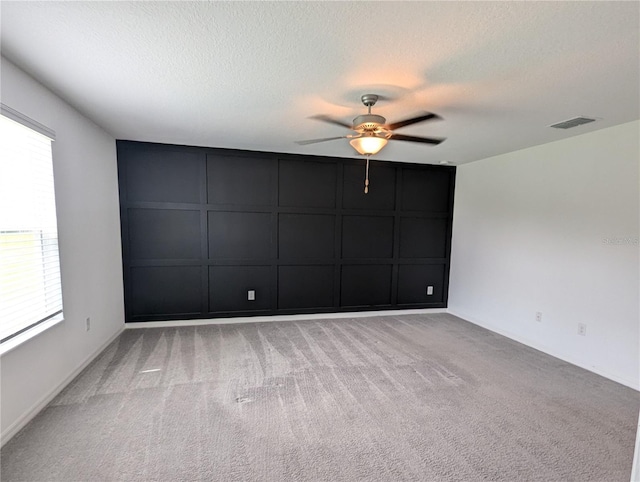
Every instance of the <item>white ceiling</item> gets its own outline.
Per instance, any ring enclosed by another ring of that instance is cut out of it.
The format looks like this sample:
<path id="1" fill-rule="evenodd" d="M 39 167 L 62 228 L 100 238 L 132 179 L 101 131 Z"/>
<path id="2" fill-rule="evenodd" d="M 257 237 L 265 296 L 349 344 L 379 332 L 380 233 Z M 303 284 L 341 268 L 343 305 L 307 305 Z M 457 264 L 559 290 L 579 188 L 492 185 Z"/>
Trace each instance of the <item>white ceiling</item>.
<path id="1" fill-rule="evenodd" d="M 345 135 L 349 130 L 307 118 L 314 114 L 330 114 L 348 122 L 365 110 L 358 98 L 366 92 L 387 96 L 372 110 L 394 121 L 427 110 L 440 114 L 444 120 L 410 126 L 397 132 L 411 135 L 448 137 L 439 147 L 392 140 L 376 158 L 421 163 L 463 163 L 619 124 L 640 118 L 640 2 L 302 2 L 1 2 L 2 54 L 42 82 L 119 139 L 347 157 L 358 157 L 345 139 L 301 147 L 294 140 Z M 563 132 L 546 126 L 579 115 L 594 116 L 602 120 Z"/>

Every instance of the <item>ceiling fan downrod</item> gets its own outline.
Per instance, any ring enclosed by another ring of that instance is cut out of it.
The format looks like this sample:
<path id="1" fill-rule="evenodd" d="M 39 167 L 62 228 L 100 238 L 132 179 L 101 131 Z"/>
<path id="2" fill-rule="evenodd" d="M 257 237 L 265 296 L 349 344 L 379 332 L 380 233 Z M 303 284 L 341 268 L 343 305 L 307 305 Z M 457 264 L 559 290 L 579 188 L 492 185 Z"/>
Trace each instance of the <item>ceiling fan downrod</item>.
<path id="1" fill-rule="evenodd" d="M 363 104 L 367 107 L 368 107 L 368 114 L 371 114 L 371 107 L 376 104 L 376 103 L 379 98 L 379 96 L 374 94 L 365 94 L 361 96 L 361 100 Z"/>

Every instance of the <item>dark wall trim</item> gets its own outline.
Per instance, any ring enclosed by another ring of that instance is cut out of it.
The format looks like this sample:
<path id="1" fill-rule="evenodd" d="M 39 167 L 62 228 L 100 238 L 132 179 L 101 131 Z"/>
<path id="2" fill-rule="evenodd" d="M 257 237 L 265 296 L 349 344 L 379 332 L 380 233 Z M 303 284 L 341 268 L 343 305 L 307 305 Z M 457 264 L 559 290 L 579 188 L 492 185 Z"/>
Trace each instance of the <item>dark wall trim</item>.
<path id="1" fill-rule="evenodd" d="M 371 161 L 371 189 L 368 195 L 363 194 L 364 160 L 158 144 L 118 140 L 117 145 L 121 216 L 126 322 L 265 315 L 418 308 L 445 308 L 447 304 L 455 175 L 455 167 Z M 255 292 L 255 300 L 249 300 L 248 291 Z M 427 294 L 427 286 L 433 286 L 433 294 Z"/>

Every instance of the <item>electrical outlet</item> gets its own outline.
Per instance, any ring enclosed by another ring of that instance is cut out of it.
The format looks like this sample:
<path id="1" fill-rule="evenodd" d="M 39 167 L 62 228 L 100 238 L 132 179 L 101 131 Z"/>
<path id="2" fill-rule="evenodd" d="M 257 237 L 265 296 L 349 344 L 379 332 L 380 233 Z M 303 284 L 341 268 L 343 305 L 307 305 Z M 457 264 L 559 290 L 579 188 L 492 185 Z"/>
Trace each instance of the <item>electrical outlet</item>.
<path id="1" fill-rule="evenodd" d="M 91 327 L 91 321 L 90 317 L 87 317 L 86 320 L 86 331 L 90 331 Z"/>
<path id="2" fill-rule="evenodd" d="M 427 295 L 433 295 L 434 288 L 432 287 L 434 286 L 427 286 Z"/>
<path id="3" fill-rule="evenodd" d="M 535 320 L 538 322 L 541 322 L 542 320 L 542 312 L 536 312 L 535 316 Z"/>
<path id="4" fill-rule="evenodd" d="M 255 290 L 248 290 L 247 300 L 248 299 L 250 301 L 255 301 Z"/>
<path id="5" fill-rule="evenodd" d="M 578 334 L 582 336 L 586 336 L 587 325 L 583 323 L 578 323 Z"/>

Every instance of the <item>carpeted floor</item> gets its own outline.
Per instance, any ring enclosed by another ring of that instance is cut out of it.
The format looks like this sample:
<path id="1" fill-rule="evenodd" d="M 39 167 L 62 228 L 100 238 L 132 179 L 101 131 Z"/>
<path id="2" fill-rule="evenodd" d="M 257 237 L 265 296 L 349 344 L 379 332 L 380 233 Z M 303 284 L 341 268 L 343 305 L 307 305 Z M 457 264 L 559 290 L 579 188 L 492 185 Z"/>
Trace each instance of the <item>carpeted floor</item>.
<path id="1" fill-rule="evenodd" d="M 352 319 L 127 330 L 77 378 L 55 400 L 1 450 L 2 481 L 147 481 L 349 481 L 364 480 L 397 481 L 629 481 L 640 397 L 637 392 L 446 314 L 391 316 Z"/>

